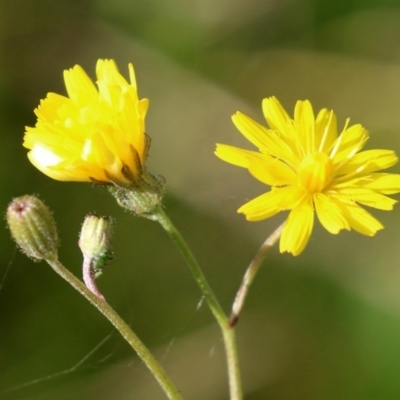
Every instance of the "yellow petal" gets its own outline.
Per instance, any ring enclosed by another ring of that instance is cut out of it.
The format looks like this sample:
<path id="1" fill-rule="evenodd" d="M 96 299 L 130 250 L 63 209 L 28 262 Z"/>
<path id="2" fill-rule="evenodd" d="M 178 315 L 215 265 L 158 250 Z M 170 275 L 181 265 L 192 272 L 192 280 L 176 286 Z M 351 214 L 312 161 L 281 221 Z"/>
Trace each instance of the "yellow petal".
<path id="1" fill-rule="evenodd" d="M 355 202 L 375 208 L 383 210 L 392 210 L 394 205 L 397 201 L 381 194 L 377 193 L 371 189 L 360 187 L 346 187 L 337 191 L 337 193 L 332 194 L 332 198 L 333 197 L 340 200 L 341 198 L 347 201 Z"/>
<path id="2" fill-rule="evenodd" d="M 286 221 L 282 231 L 282 235 L 280 241 L 280 252 L 287 252 L 291 253 L 295 256 L 299 255 L 305 248 L 308 242 L 312 232 L 314 220 L 314 213 L 312 203 L 310 198 L 307 198 L 303 203 L 291 211 Z"/>
<path id="3" fill-rule="evenodd" d="M 336 173 L 339 175 L 343 175 L 355 172 L 359 174 L 362 173 L 364 174 L 386 169 L 392 166 L 397 163 L 398 159 L 394 151 L 390 150 L 383 150 L 376 149 L 372 150 L 367 150 L 356 154 L 345 163 L 344 163 L 337 169 Z"/>
<path id="4" fill-rule="evenodd" d="M 302 149 L 305 156 L 317 150 L 317 145 L 320 143 L 315 143 L 315 123 L 313 110 L 311 104 L 308 100 L 300 101 L 296 102 L 294 118 L 296 130 L 296 135 L 299 145 Z"/>
<path id="5" fill-rule="evenodd" d="M 265 193 L 246 203 L 238 209 L 237 213 L 243 213 L 248 221 L 257 221 L 265 219 L 270 217 L 276 214 L 282 210 L 277 206 L 276 193 L 272 191 Z"/>
<path id="6" fill-rule="evenodd" d="M 138 107 L 141 118 L 144 120 L 146 116 L 149 106 L 149 100 L 147 99 L 140 99 L 138 103 Z"/>
<path id="7" fill-rule="evenodd" d="M 344 161 L 348 162 L 352 157 L 362 149 L 368 139 L 368 132 L 359 124 L 357 124 L 345 129 L 337 139 L 335 143 L 330 157 L 334 159 L 334 164 L 338 166 Z"/>
<path id="8" fill-rule="evenodd" d="M 68 96 L 74 103 L 80 104 L 90 102 L 95 102 L 98 98 L 98 94 L 95 86 L 85 72 L 79 65 L 75 65 L 73 68 L 64 71 L 64 77 L 65 85 L 67 90 Z"/>
<path id="9" fill-rule="evenodd" d="M 370 175 L 370 179 L 363 184 L 363 186 L 371 189 L 377 192 L 384 194 L 394 194 L 400 192 L 400 174 L 382 173 L 374 173 Z"/>
<path id="10" fill-rule="evenodd" d="M 232 116 L 232 120 L 239 131 L 264 154 L 268 154 L 285 161 L 287 164 L 292 165 L 298 163 L 296 156 L 291 147 L 286 141 L 282 139 L 280 134 L 264 127 L 243 113 L 238 112 Z"/>
<path id="11" fill-rule="evenodd" d="M 286 137 L 290 137 L 291 132 L 289 127 L 292 121 L 278 100 L 274 97 L 272 97 L 263 99 L 262 104 L 263 113 L 266 120 L 271 129 L 281 133 Z"/>
<path id="12" fill-rule="evenodd" d="M 70 179 L 71 175 L 67 173 L 63 170 L 58 167 L 62 159 L 52 152 L 44 147 L 37 145 L 28 153 L 28 157 L 32 164 L 43 173 L 53 179 L 61 181 L 67 181 L 71 180 L 80 181 L 90 181 L 89 177 L 85 174 L 79 174 L 78 173 L 79 177 L 75 179 Z M 72 176 L 76 177 L 76 172 L 74 172 Z"/>
<path id="13" fill-rule="evenodd" d="M 270 186 L 277 186 L 296 185 L 297 180 L 297 176 L 293 169 L 286 164 L 279 160 L 275 158 L 264 155 L 261 155 L 261 157 L 256 157 L 251 155 L 248 160 L 248 167 L 251 174 L 257 179 L 266 184 Z"/>
<path id="14" fill-rule="evenodd" d="M 347 220 L 351 228 L 360 233 L 367 236 L 374 236 L 377 231 L 383 229 L 383 225 L 375 218 L 369 213 L 361 207 L 356 204 L 339 201 L 335 200 L 337 205 L 341 208 L 343 214 Z"/>
<path id="15" fill-rule="evenodd" d="M 67 104 L 73 102 L 69 98 L 53 93 L 48 93 L 45 99 L 41 100 L 39 107 L 35 111 L 36 116 L 37 116 L 39 121 L 44 120 L 42 121 L 51 122 L 60 118 L 59 114 L 59 110 L 66 106 Z"/>
<path id="16" fill-rule="evenodd" d="M 118 107 L 120 103 L 120 96 L 126 92 L 130 87 L 136 93 L 136 88 L 131 87 L 125 79 L 119 72 L 117 66 L 113 60 L 99 60 L 96 66 L 97 84 L 100 96 L 100 98 L 111 106 Z"/>
<path id="17" fill-rule="evenodd" d="M 337 120 L 336 116 L 333 112 L 326 109 L 322 109 L 318 114 L 316 119 L 315 126 L 315 140 L 317 147 L 316 151 L 328 153 L 328 152 L 333 146 L 333 144 L 337 138 Z"/>
<path id="18" fill-rule="evenodd" d="M 329 192 L 336 192 L 340 193 L 349 188 L 366 188 L 372 190 L 377 193 L 386 194 L 394 194 L 400 192 L 400 174 L 380 173 L 372 173 L 362 176 L 356 177 L 350 180 L 335 179 L 329 187 Z"/>
<path id="19" fill-rule="evenodd" d="M 128 65 L 130 81 L 131 86 L 137 89 L 136 77 L 133 65 L 134 64 L 130 63 Z"/>
<path id="20" fill-rule="evenodd" d="M 239 208 L 237 212 L 245 214 L 247 220 L 252 221 L 256 221 L 268 218 L 281 211 L 295 208 L 304 199 L 305 192 L 296 187 L 287 186 L 289 187 L 278 188 L 274 188 L 269 192 L 257 197 Z"/>
<path id="21" fill-rule="evenodd" d="M 349 224 L 347 220 L 343 214 L 341 210 L 337 205 L 331 198 L 326 195 L 321 193 L 318 193 L 313 196 L 316 212 L 319 220 L 325 229 L 332 234 L 337 234 L 340 230 L 344 229 L 349 230 L 350 228 Z"/>
<path id="22" fill-rule="evenodd" d="M 244 168 L 248 168 L 249 164 L 249 157 L 252 156 L 256 158 L 263 156 L 259 153 L 242 149 L 232 146 L 221 144 L 216 145 L 215 155 L 224 161 L 225 161 L 234 165 L 239 166 Z"/>

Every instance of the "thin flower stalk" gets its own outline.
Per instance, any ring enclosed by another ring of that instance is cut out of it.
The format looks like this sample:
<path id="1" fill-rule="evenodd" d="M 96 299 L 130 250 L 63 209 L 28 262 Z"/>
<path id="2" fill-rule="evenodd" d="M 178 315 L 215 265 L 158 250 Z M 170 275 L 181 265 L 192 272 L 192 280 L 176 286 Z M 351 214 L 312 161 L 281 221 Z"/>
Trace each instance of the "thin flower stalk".
<path id="1" fill-rule="evenodd" d="M 165 393 L 168 399 L 173 400 L 184 400 L 165 371 L 146 347 L 128 325 L 108 303 L 89 289 L 77 278 L 68 270 L 55 258 L 50 258 L 45 261 L 52 267 L 55 272 L 65 280 L 103 314 L 108 320 L 118 331 L 138 355 L 153 375 Z"/>
<path id="2" fill-rule="evenodd" d="M 236 325 L 238 321 L 241 312 L 244 306 L 245 300 L 249 289 L 262 263 L 272 247 L 274 246 L 279 239 L 281 235 L 284 224 L 282 224 L 267 238 L 253 258 L 245 273 L 240 286 L 234 300 L 232 307 L 231 314 L 229 318 L 229 323 L 232 327 Z"/>
<path id="3" fill-rule="evenodd" d="M 83 280 L 87 288 L 94 294 L 101 299 L 105 301 L 105 299 L 103 295 L 100 291 L 98 287 L 95 279 L 95 275 L 93 269 L 93 259 L 89 257 L 84 257 L 83 263 L 82 266 L 82 274 Z"/>
<path id="4" fill-rule="evenodd" d="M 228 375 L 230 392 L 230 400 L 239 400 L 243 399 L 238 355 L 234 328 L 230 326 L 229 321 L 206 279 L 198 263 L 186 242 L 163 210 L 160 207 L 154 211 L 154 216 L 170 237 L 173 242 L 177 247 L 185 260 L 188 267 L 199 287 L 201 292 L 205 299 L 211 311 L 218 323 L 222 332 L 227 360 Z"/>

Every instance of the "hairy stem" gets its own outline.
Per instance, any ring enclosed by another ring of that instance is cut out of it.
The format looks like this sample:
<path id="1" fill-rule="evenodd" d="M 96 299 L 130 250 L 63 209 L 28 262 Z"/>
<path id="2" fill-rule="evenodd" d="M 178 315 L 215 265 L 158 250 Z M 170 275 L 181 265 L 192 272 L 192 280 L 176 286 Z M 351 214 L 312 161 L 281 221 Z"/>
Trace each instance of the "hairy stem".
<path id="1" fill-rule="evenodd" d="M 236 295 L 232 307 L 231 314 L 229 320 L 230 326 L 235 326 L 238 320 L 241 311 L 244 305 L 245 300 L 250 286 L 254 279 L 262 263 L 272 246 L 278 241 L 281 235 L 284 223 L 282 224 L 270 235 L 262 245 L 252 260 L 246 271 Z"/>
<path id="2" fill-rule="evenodd" d="M 181 400 L 183 399 L 164 370 L 154 357 L 132 330 L 118 314 L 105 300 L 94 293 L 90 290 L 77 278 L 56 259 L 47 259 L 48 264 L 52 267 L 54 271 L 58 274 L 83 296 L 105 316 L 131 346 L 154 376 L 169 399 L 174 400 Z"/>
<path id="3" fill-rule="evenodd" d="M 230 393 L 230 400 L 243 400 L 241 384 L 240 370 L 234 329 L 230 325 L 228 319 L 207 281 L 199 265 L 187 244 L 179 232 L 162 209 L 159 206 L 153 213 L 154 217 L 161 225 L 170 237 L 179 250 L 185 260 L 207 303 L 212 313 L 216 319 L 221 329 L 226 353 L 228 374 Z"/>

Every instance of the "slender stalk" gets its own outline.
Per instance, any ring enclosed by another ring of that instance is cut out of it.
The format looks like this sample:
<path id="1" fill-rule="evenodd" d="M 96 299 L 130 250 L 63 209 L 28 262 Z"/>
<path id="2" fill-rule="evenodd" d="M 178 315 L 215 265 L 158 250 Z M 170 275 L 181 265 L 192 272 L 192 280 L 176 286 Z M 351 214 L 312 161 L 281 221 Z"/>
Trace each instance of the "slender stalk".
<path id="1" fill-rule="evenodd" d="M 87 288 L 98 297 L 103 300 L 105 301 L 104 297 L 98 288 L 97 284 L 96 283 L 94 274 L 92 266 L 93 260 L 92 258 L 85 256 L 84 257 L 82 268 L 83 274 L 83 280 Z"/>
<path id="2" fill-rule="evenodd" d="M 246 271 L 241 284 L 238 290 L 233 303 L 231 313 L 229 320 L 230 326 L 235 326 L 238 321 L 239 315 L 244 305 L 245 300 L 250 286 L 254 279 L 262 263 L 272 246 L 278 241 L 281 235 L 284 223 L 282 224 L 270 235 L 262 245 L 252 260 Z"/>
<path id="3" fill-rule="evenodd" d="M 131 329 L 112 307 L 104 300 L 90 290 L 77 278 L 56 259 L 46 259 L 47 262 L 53 269 L 57 273 L 82 295 L 105 316 L 131 346 L 142 360 L 158 382 L 165 393 L 170 400 L 181 400 L 183 399 L 166 373 L 150 352 Z"/>
<path id="4" fill-rule="evenodd" d="M 209 307 L 220 327 L 222 332 L 227 360 L 228 373 L 230 393 L 230 400 L 242 400 L 243 398 L 241 385 L 240 370 L 236 342 L 234 329 L 229 324 L 229 322 L 217 299 L 207 281 L 199 265 L 187 244 L 179 232 L 162 209 L 159 206 L 152 214 L 168 234 L 183 256 Z"/>

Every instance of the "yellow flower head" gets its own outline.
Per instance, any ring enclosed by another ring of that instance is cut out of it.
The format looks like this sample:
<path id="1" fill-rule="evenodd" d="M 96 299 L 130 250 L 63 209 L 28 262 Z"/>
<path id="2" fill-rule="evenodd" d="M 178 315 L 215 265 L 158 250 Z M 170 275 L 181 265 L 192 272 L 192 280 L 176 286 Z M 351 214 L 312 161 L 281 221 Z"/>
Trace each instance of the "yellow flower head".
<path id="1" fill-rule="evenodd" d="M 255 178 L 271 187 L 270 191 L 257 197 L 240 207 L 238 212 L 245 214 L 247 221 L 258 221 L 272 216 L 284 210 L 291 210 L 285 223 L 280 241 L 280 251 L 298 255 L 303 251 L 310 237 L 313 227 L 315 210 L 319 220 L 326 230 L 336 235 L 341 229 L 352 230 L 371 237 L 384 226 L 360 205 L 367 206 L 383 210 L 391 210 L 396 201 L 386 196 L 400 192 L 400 174 L 395 174 L 378 172 L 394 165 L 398 160 L 396 154 L 390 150 L 372 150 L 360 151 L 368 138 L 368 133 L 360 124 L 349 126 L 348 119 L 343 130 L 338 136 L 336 117 L 332 110 L 322 109 L 315 119 L 312 107 L 309 101 L 297 101 L 292 120 L 275 97 L 263 99 L 262 107 L 269 129 L 261 125 L 243 113 L 237 112 L 232 118 L 235 125 L 244 136 L 259 149 L 259 152 L 241 149 L 217 143 L 216 155 L 224 161 L 247 169 Z"/>
<path id="2" fill-rule="evenodd" d="M 77 65 L 63 73 L 68 97 L 53 93 L 49 93 L 36 110 L 37 122 L 34 128 L 27 126 L 23 146 L 30 149 L 28 156 L 33 165 L 49 177 L 62 181 L 93 181 L 97 182 L 131 184 L 136 182 L 143 172 L 150 140 L 145 133 L 145 117 L 149 104 L 147 99 L 139 100 L 133 66 L 129 64 L 130 83 L 120 74 L 114 60 L 98 60 L 96 68 L 97 88 L 81 67 Z"/>

